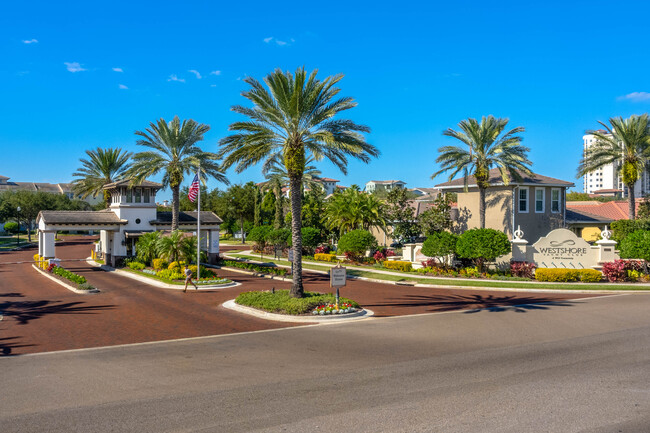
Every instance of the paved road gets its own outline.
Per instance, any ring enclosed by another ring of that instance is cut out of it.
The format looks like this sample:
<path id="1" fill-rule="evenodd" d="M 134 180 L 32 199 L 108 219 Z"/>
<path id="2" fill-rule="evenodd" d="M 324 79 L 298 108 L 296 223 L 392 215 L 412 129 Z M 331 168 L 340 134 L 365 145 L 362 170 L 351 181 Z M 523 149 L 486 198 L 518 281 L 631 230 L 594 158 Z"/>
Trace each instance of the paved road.
<path id="1" fill-rule="evenodd" d="M 7 262 L 30 260 L 35 249 L 0 254 L 0 315 L 4 316 L 0 323 L 0 354 L 19 354 L 214 335 L 296 326 L 292 324 L 251 318 L 222 308 L 221 304 L 247 290 L 288 289 L 289 283 L 220 270 L 220 275 L 242 282 L 240 286 L 222 290 L 183 293 L 177 290 L 160 289 L 91 267 L 84 262 L 63 262 L 65 267 L 84 276 L 103 292 L 96 295 L 81 295 L 73 293 L 37 273 L 29 264 L 17 265 L 1 265 Z M 356 300 L 380 317 L 488 307 L 497 308 L 508 305 L 530 304 L 521 308 L 537 308 L 537 304 L 550 302 L 557 306 L 568 305 L 567 299 L 574 298 L 576 294 L 530 294 L 526 293 L 439 289 L 408 287 L 362 281 L 351 281 L 341 294 Z M 88 257 L 93 240 L 66 238 L 67 242 L 57 245 L 57 256 L 64 259 Z M 327 276 L 307 272 L 305 282 L 307 290 L 330 292 Z"/>
<path id="2" fill-rule="evenodd" d="M 314 326 L 141 345 L 0 358 L 0 423 L 3 432 L 92 432 L 117 431 L 158 432 L 167 431 L 252 432 L 360 431 L 365 432 L 649 432 L 650 424 L 650 296 L 643 294 L 593 298 L 526 310 L 512 308 L 375 319 L 353 323 Z"/>

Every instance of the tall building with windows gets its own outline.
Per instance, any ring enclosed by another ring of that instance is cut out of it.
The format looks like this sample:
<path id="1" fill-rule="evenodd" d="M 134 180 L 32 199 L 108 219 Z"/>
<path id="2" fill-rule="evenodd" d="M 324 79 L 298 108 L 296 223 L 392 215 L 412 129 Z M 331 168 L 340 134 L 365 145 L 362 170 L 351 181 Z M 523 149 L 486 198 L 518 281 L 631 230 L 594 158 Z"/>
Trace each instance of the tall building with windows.
<path id="1" fill-rule="evenodd" d="M 590 194 L 600 194 L 619 193 L 623 197 L 628 197 L 627 187 L 623 184 L 622 179 L 618 172 L 620 163 L 616 162 L 602 167 L 592 172 L 586 174 L 583 178 L 583 192 Z M 650 193 L 650 174 L 647 170 L 642 173 L 640 179 L 636 182 L 634 190 L 635 197 L 643 197 Z M 595 136 L 591 134 L 587 134 L 583 136 L 583 154 L 592 146 L 595 140 Z M 603 129 L 597 132 L 606 133 Z"/>

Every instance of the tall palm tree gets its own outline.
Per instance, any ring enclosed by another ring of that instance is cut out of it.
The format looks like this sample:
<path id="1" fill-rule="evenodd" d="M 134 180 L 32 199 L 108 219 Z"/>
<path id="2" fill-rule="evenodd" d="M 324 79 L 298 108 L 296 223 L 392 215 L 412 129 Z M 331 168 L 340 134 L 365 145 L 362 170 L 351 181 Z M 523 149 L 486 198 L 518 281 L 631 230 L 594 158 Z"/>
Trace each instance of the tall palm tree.
<path id="1" fill-rule="evenodd" d="M 509 185 L 510 180 L 521 180 L 522 174 L 533 175 L 529 166 L 533 164 L 526 154 L 531 150 L 521 144 L 522 137 L 516 134 L 524 132 L 525 128 L 519 126 L 504 133 L 509 118 L 497 118 L 490 115 L 483 116 L 480 122 L 472 118 L 458 122 L 459 132 L 450 128 L 442 133 L 446 136 L 453 137 L 464 144 L 460 146 L 443 146 L 438 149 L 439 155 L 436 161 L 442 168 L 431 176 L 433 178 L 444 172 L 450 171 L 449 180 L 451 180 L 459 173 L 463 174 L 466 191 L 468 186 L 468 178 L 471 173 L 474 177 L 479 190 L 479 201 L 480 227 L 485 229 L 485 215 L 486 191 L 489 186 L 489 170 L 494 167 L 498 168 L 504 185 Z"/>
<path id="2" fill-rule="evenodd" d="M 345 174 L 349 156 L 368 163 L 371 156 L 378 156 L 379 152 L 375 147 L 367 143 L 362 133 L 370 132 L 369 128 L 346 119 L 333 119 L 336 115 L 357 105 L 351 97 L 336 97 L 340 91 L 335 85 L 343 78 L 342 74 L 321 79 L 316 78 L 317 70 L 308 74 L 303 68 L 298 68 L 294 74 L 277 69 L 264 78 L 266 86 L 251 77 L 244 79 L 251 89 L 241 94 L 253 103 L 253 107 L 234 106 L 231 110 L 249 117 L 246 121 L 236 122 L 230 125 L 230 130 L 236 132 L 220 141 L 221 148 L 219 155 L 224 157 L 224 167 L 236 166 L 237 173 L 260 162 L 267 166 L 274 158 L 282 161 L 289 178 L 289 186 L 292 191 L 299 191 L 302 184 L 306 160 L 310 155 L 317 161 L 327 158 Z M 294 269 L 291 296 L 303 297 L 301 217 L 302 194 L 291 194 L 292 225 L 292 247 L 294 251 Z"/>
<path id="3" fill-rule="evenodd" d="M 178 230 L 179 200 L 179 194 L 180 186 L 186 175 L 196 170 L 200 162 L 202 182 L 208 175 L 221 182 L 228 183 L 217 162 L 216 154 L 202 151 L 197 143 L 203 140 L 205 134 L 210 129 L 209 125 L 202 124 L 190 119 L 181 121 L 176 115 L 171 122 L 167 122 L 162 118 L 155 123 L 151 123 L 145 131 L 136 131 L 135 134 L 142 138 L 137 140 L 136 145 L 148 147 L 153 150 L 138 153 L 133 156 L 133 165 L 127 173 L 135 184 L 162 171 L 164 173 L 162 181 L 163 187 L 169 186 L 172 191 L 172 230 Z"/>
<path id="4" fill-rule="evenodd" d="M 609 164 L 615 163 L 620 173 L 623 183 L 628 188 L 628 218 L 632 220 L 636 217 L 634 185 L 647 167 L 648 159 L 650 155 L 650 127 L 648 114 L 634 115 L 626 119 L 619 117 L 609 119 L 610 126 L 599 121 L 606 131 L 587 131 L 595 137 L 593 144 L 587 149 L 578 167 L 577 174 L 579 178 L 588 173 Z"/>
<path id="5" fill-rule="evenodd" d="M 289 185 L 289 175 L 283 162 L 280 158 L 274 158 L 264 165 L 262 173 L 267 179 L 266 185 L 273 185 L 278 182 L 281 185 Z M 303 176 L 301 188 L 310 189 L 319 188 L 321 185 L 317 180 L 321 173 L 313 164 L 315 160 L 313 156 L 310 156 L 305 159 L 305 165 L 303 169 Z"/>
<path id="6" fill-rule="evenodd" d="M 113 148 L 103 149 L 98 147 L 96 150 L 86 150 L 89 159 L 81 158 L 82 167 L 73 173 L 73 177 L 78 177 L 73 182 L 73 190 L 75 194 L 81 195 L 84 199 L 91 195 L 95 197 L 102 192 L 105 205 L 108 209 L 110 205 L 110 196 L 107 191 L 103 190 L 104 185 L 124 179 L 130 166 L 129 161 L 131 154 L 119 148 Z"/>

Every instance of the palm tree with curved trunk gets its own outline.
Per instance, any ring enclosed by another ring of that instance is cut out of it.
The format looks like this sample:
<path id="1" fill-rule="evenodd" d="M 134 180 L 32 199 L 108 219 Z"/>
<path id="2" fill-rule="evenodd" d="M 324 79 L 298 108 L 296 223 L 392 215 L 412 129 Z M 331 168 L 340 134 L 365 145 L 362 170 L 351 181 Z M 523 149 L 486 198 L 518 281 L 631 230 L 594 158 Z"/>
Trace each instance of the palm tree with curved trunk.
<path id="1" fill-rule="evenodd" d="M 275 159 L 282 162 L 289 178 L 289 188 L 293 191 L 299 191 L 303 181 L 306 159 L 312 156 L 317 162 L 327 158 L 345 174 L 349 156 L 367 163 L 372 156 L 379 156 L 379 151 L 365 141 L 363 133 L 371 132 L 369 128 L 346 119 L 333 119 L 336 115 L 357 105 L 352 98 L 337 96 L 341 90 L 335 86 L 344 76 L 338 75 L 317 79 L 317 70 L 307 73 L 302 67 L 292 73 L 277 69 L 264 78 L 265 85 L 250 77 L 244 80 L 251 88 L 241 94 L 252 103 L 254 107 L 233 106 L 232 111 L 248 117 L 246 121 L 235 122 L 228 128 L 235 133 L 222 139 L 219 156 L 224 158 L 224 168 L 235 166 L 237 173 L 260 162 L 266 167 Z M 291 296 L 302 297 L 304 292 L 302 277 L 301 194 L 291 194 L 292 225 L 292 247 L 294 251 L 294 269 Z"/>
<path id="2" fill-rule="evenodd" d="M 195 171 L 200 163 L 202 183 L 209 176 L 223 183 L 229 184 L 217 161 L 217 154 L 203 151 L 197 144 L 210 129 L 209 125 L 199 123 L 191 119 L 181 121 L 176 115 L 171 122 L 167 122 L 162 118 L 156 122 L 152 122 L 147 130 L 134 132 L 140 137 L 135 144 L 151 148 L 151 150 L 138 153 L 133 156 L 133 164 L 128 173 L 134 184 L 138 184 L 146 178 L 163 172 L 162 187 L 170 187 L 172 191 L 172 230 L 178 230 L 179 200 L 180 186 L 186 175 Z"/>
<path id="3" fill-rule="evenodd" d="M 474 176 L 479 192 L 479 204 L 480 228 L 485 228 L 486 190 L 490 187 L 489 180 L 489 170 L 495 167 L 499 169 L 500 176 L 504 184 L 508 185 L 511 180 L 521 180 L 522 174 L 532 175 L 531 167 L 532 163 L 526 154 L 531 150 L 521 144 L 522 138 L 519 134 L 526 130 L 522 127 L 516 127 L 504 133 L 509 119 L 505 118 L 497 118 L 491 115 L 482 117 L 480 122 L 472 117 L 458 123 L 459 131 L 449 128 L 442 134 L 454 138 L 461 142 L 462 146 L 443 146 L 438 149 L 439 155 L 436 161 L 442 168 L 431 176 L 433 178 L 444 172 L 450 172 L 449 180 L 453 179 L 458 173 L 462 173 L 464 180 L 464 187 L 467 192 L 469 174 Z"/>
<path id="4" fill-rule="evenodd" d="M 592 134 L 596 139 L 586 151 L 578 167 L 577 176 L 581 177 L 597 169 L 610 164 L 615 164 L 624 184 L 628 190 L 628 219 L 633 220 L 636 216 L 634 185 L 647 168 L 648 159 L 650 155 L 650 127 L 648 113 L 641 115 L 634 115 L 626 119 L 621 117 L 609 118 L 610 125 L 599 121 L 606 131 L 587 131 L 588 134 Z"/>
<path id="5" fill-rule="evenodd" d="M 81 158 L 82 167 L 72 174 L 78 178 L 72 181 L 74 194 L 80 195 L 84 199 L 91 195 L 94 197 L 101 193 L 107 209 L 110 205 L 110 196 L 107 192 L 103 190 L 104 185 L 125 179 L 127 170 L 130 168 L 129 159 L 132 154 L 119 148 L 113 148 L 103 149 L 99 147 L 94 150 L 86 150 L 89 159 Z"/>

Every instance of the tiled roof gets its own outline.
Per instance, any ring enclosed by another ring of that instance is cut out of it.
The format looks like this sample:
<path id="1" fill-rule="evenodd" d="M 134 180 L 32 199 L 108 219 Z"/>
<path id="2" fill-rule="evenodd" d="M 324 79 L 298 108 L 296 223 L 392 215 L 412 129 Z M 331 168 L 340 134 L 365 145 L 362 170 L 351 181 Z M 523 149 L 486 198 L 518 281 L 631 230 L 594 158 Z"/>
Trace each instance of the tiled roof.
<path id="1" fill-rule="evenodd" d="M 120 186 L 124 186 L 128 187 L 135 186 L 158 188 L 158 189 L 162 188 L 162 184 L 146 180 L 144 180 L 138 184 L 134 184 L 129 180 L 123 180 L 115 182 L 104 185 L 103 189 L 109 189 L 114 188 Z"/>
<path id="2" fill-rule="evenodd" d="M 599 223 L 603 223 L 608 224 L 615 220 L 602 216 L 596 215 L 580 210 L 571 210 L 567 208 L 566 213 L 566 219 L 567 223 L 575 223 L 579 222 L 586 223 L 584 222 Z"/>
<path id="3" fill-rule="evenodd" d="M 533 176 L 522 174 L 522 179 L 518 181 L 511 180 L 510 185 L 540 185 L 551 186 L 570 187 L 575 186 L 573 183 L 533 173 Z M 496 168 L 489 171 L 489 183 L 492 185 L 503 185 L 503 181 L 499 169 Z M 464 187 L 465 182 L 463 177 L 450 181 L 436 185 L 436 187 L 445 188 Z M 469 187 L 476 186 L 476 182 L 474 176 L 469 176 L 467 182 Z"/>
<path id="4" fill-rule="evenodd" d="M 122 224 L 126 224 L 127 220 L 122 220 L 113 212 L 109 210 L 103 210 L 101 211 L 41 211 L 37 217 L 37 221 L 43 220 L 47 224 L 103 225 Z"/>
<path id="5" fill-rule="evenodd" d="M 313 180 L 317 181 L 332 182 L 339 182 L 339 180 L 324 177 L 324 178 L 317 177 L 313 177 Z"/>
<path id="6" fill-rule="evenodd" d="M 197 221 L 197 211 L 185 211 L 179 213 L 179 225 L 189 224 L 190 225 L 195 225 Z M 172 212 L 160 211 L 162 212 L 157 212 L 156 220 L 149 222 L 153 225 L 164 225 L 171 224 L 172 220 Z M 201 211 L 201 223 L 210 224 L 221 224 L 223 221 L 215 213 L 208 211 Z"/>
<path id="7" fill-rule="evenodd" d="M 628 218 L 628 201 L 611 201 L 607 202 L 591 201 L 568 201 L 566 205 L 567 212 L 569 210 L 581 213 L 587 213 L 599 217 L 609 219 L 614 221 Z M 640 203 L 642 199 L 636 199 L 636 208 L 637 212 Z"/>

